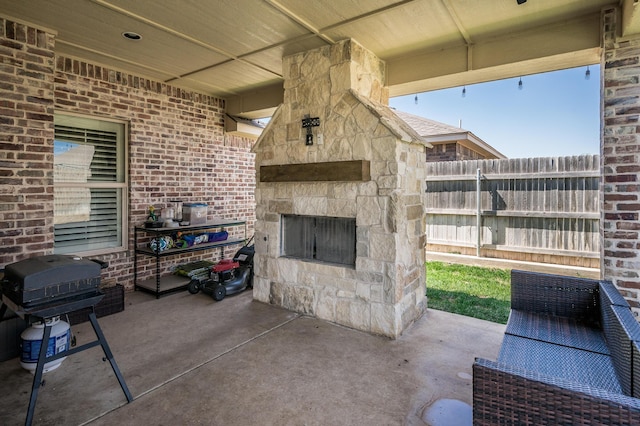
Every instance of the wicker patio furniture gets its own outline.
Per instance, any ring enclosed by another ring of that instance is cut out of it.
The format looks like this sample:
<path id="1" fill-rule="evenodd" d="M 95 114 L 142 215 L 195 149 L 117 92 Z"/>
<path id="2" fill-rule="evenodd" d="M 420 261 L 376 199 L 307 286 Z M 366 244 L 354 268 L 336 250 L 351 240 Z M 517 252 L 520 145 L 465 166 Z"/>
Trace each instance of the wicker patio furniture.
<path id="1" fill-rule="evenodd" d="M 640 425 L 640 327 L 626 301 L 611 282 L 513 270 L 511 276 L 511 311 L 497 361 L 476 358 L 473 367 L 473 425 Z"/>

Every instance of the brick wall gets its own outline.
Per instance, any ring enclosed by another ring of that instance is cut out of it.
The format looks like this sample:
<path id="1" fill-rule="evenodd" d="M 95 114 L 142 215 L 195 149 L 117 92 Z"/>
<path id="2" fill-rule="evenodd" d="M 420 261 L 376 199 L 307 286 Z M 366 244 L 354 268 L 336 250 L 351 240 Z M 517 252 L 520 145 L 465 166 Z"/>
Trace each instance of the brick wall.
<path id="1" fill-rule="evenodd" d="M 433 149 L 427 149 L 426 160 L 428 162 L 452 161 L 485 159 L 480 154 L 458 143 L 448 143 L 435 145 Z"/>
<path id="2" fill-rule="evenodd" d="M 464 160 L 474 160 L 485 159 L 485 157 L 475 151 L 460 144 L 457 144 L 457 161 Z"/>
<path id="3" fill-rule="evenodd" d="M 16 219 L 1 233 L 2 265 L 30 256 L 53 251 L 52 216 L 53 110 L 126 121 L 129 125 L 129 251 L 102 257 L 111 265 L 102 278 L 132 286 L 132 267 L 133 227 L 145 221 L 149 204 L 162 209 L 172 198 L 187 202 L 206 202 L 209 206 L 209 216 L 248 220 L 250 236 L 255 216 L 254 197 L 255 180 L 254 157 L 250 151 L 253 141 L 224 134 L 224 100 L 185 90 L 97 65 L 61 56 L 54 57 L 52 34 L 33 37 L 34 43 L 44 40 L 48 50 L 38 47 L 48 62 L 41 78 L 26 65 L 11 64 L 0 68 L 0 72 L 14 76 L 10 85 L 1 83 L 3 110 L 0 132 L 3 147 L 0 171 L 6 183 L 14 182 L 14 194 L 3 194 L 3 225 L 11 217 L 24 215 L 20 222 Z M 2 57 L 21 56 L 20 51 L 28 49 L 28 40 L 17 42 L 6 31 L 0 42 Z M 175 264 L 188 261 L 190 257 L 203 257 L 203 252 L 165 260 L 163 264 L 163 273 Z M 141 278 L 148 276 L 153 269 L 149 257 L 141 262 L 138 272 Z M 25 138 L 36 138 L 38 150 L 23 146 Z M 12 234 L 28 234 L 30 246 Z M 36 191 L 31 187 L 36 177 L 41 183 Z M 36 174 L 39 168 L 41 176 L 31 177 L 24 174 Z M 43 80 L 48 82 L 47 89 L 41 88 Z M 37 112 L 36 107 L 46 110 L 46 114 Z M 19 114 L 22 119 L 12 118 L 12 114 Z M 207 251 L 205 256 L 218 255 Z M 25 27 L 25 33 L 34 31 Z M 5 162 L 7 157 L 16 161 Z M 18 97 L 16 101 L 5 100 Z"/>
<path id="4" fill-rule="evenodd" d="M 636 313 L 640 312 L 640 244 L 638 240 L 640 233 L 640 200 L 638 196 L 640 189 L 639 175 L 640 171 L 640 141 L 638 137 L 640 109 L 640 40 L 619 41 L 615 36 L 620 17 L 613 8 L 603 12 L 604 35 L 603 76 L 603 94 L 602 98 L 603 124 L 602 147 L 603 186 L 602 197 L 602 269 L 604 278 L 613 281 L 628 300 Z"/>
<path id="5" fill-rule="evenodd" d="M 54 62 L 54 36 L 43 31 L 0 18 L 0 267 L 27 256 L 49 254 L 53 248 L 53 194 L 52 190 Z"/>

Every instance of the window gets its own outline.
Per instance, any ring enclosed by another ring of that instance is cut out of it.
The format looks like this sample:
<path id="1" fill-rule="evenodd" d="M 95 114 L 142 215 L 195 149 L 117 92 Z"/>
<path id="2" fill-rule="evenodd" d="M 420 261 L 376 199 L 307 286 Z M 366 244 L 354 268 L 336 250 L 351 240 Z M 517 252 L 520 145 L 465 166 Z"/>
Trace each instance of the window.
<path id="1" fill-rule="evenodd" d="M 313 216 L 282 215 L 282 256 L 355 266 L 356 248 L 356 227 L 354 218 L 317 217 Z"/>
<path id="2" fill-rule="evenodd" d="M 126 248 L 126 239 L 123 234 L 126 227 L 127 186 L 126 171 L 126 124 L 121 122 L 100 120 L 70 115 L 56 114 L 54 120 L 55 129 L 54 150 L 54 252 L 58 254 L 81 253 L 103 253 Z"/>

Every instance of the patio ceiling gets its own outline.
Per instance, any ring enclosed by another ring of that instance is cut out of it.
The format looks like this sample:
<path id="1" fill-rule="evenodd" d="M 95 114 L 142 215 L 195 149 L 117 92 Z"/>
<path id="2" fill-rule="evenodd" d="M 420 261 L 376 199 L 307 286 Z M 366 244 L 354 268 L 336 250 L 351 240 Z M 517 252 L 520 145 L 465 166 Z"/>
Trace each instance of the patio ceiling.
<path id="1" fill-rule="evenodd" d="M 57 32 L 56 52 L 227 99 L 228 113 L 249 118 L 266 117 L 282 100 L 282 56 L 316 48 L 350 37 L 387 62 L 387 85 L 393 96 L 596 63 L 599 59 L 601 8 L 618 3 L 614 0 L 530 0 L 520 5 L 514 0 L 334 0 L 316 1 L 292 0 L 135 0 L 0 0 L 0 14 Z M 640 20 L 634 0 L 622 0 L 624 37 L 640 32 Z M 122 34 L 128 31 L 142 35 L 139 41 L 127 40 Z"/>

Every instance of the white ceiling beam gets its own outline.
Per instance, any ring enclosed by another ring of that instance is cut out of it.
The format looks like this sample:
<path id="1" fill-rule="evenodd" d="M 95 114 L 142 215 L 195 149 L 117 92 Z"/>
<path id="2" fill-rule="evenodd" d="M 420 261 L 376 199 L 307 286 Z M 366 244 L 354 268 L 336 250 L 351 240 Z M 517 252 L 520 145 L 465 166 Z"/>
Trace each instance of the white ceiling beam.
<path id="1" fill-rule="evenodd" d="M 622 37 L 629 38 L 637 37 L 640 33 L 640 0 L 622 0 Z"/>
<path id="2" fill-rule="evenodd" d="M 240 56 L 235 55 L 216 46 L 178 31 L 147 18 L 134 13 L 128 10 L 114 5 L 105 0 L 91 0 L 92 2 L 115 12 L 151 26 L 174 36 L 204 48 L 228 58 L 227 60 L 215 63 L 200 69 L 193 70 L 187 73 L 165 80 L 165 83 L 170 83 L 181 78 L 184 78 L 200 72 L 222 66 L 232 60 L 240 61 L 260 69 L 277 77 L 283 76 L 243 58 L 249 56 L 256 52 L 249 52 Z M 122 58 L 118 60 L 124 61 Z"/>
<path id="3" fill-rule="evenodd" d="M 473 42 L 470 35 L 462 23 L 458 15 L 453 7 L 450 2 L 450 0 L 440 0 L 445 7 L 450 16 L 454 22 L 457 28 L 461 35 L 464 39 L 467 44 L 472 44 Z"/>
<path id="4" fill-rule="evenodd" d="M 226 99 L 226 111 L 229 115 L 241 117 L 249 119 L 258 119 L 268 117 L 272 115 L 276 107 L 280 105 L 284 99 L 284 92 L 283 83 L 278 83 L 270 86 L 231 97 Z"/>
<path id="5" fill-rule="evenodd" d="M 517 33 L 511 33 L 485 40 L 474 40 L 474 44 L 465 44 L 436 51 L 415 52 L 403 57 L 387 59 L 387 83 L 392 97 L 533 74 L 589 65 L 600 62 L 601 20 L 599 12 L 574 19 Z M 227 110 L 229 114 L 252 119 L 263 118 L 280 104 L 283 98 L 282 85 L 278 84 L 263 90 L 249 92 L 227 99 Z"/>
<path id="6" fill-rule="evenodd" d="M 118 13 L 148 25 L 184 40 L 207 49 L 231 59 L 237 59 L 234 55 L 219 48 L 218 47 L 197 39 L 147 18 L 136 14 L 128 10 L 114 5 L 104 0 L 90 0 L 94 3 Z"/>
<path id="7" fill-rule="evenodd" d="M 514 34 L 509 34 L 483 41 L 476 40 L 473 46 L 473 69 L 470 69 L 468 47 L 464 45 L 436 51 L 415 52 L 411 55 L 387 60 L 387 82 L 391 97 L 463 85 L 483 82 L 598 63 L 600 58 L 600 14 L 598 13 L 572 20 Z"/>
<path id="8" fill-rule="evenodd" d="M 295 22 L 306 30 L 315 35 L 321 38 L 326 42 L 333 45 L 336 41 L 321 33 L 319 29 L 315 28 L 312 24 L 308 22 L 298 15 L 275 0 L 265 0 L 267 4 L 268 4 L 279 12 L 286 16 L 290 19 Z"/>

